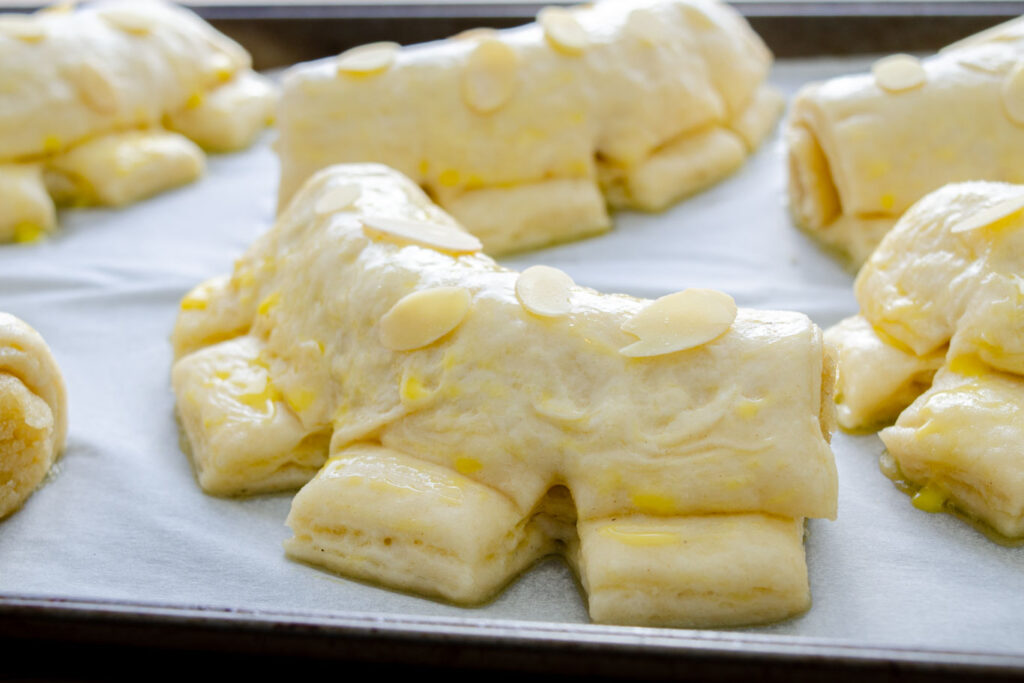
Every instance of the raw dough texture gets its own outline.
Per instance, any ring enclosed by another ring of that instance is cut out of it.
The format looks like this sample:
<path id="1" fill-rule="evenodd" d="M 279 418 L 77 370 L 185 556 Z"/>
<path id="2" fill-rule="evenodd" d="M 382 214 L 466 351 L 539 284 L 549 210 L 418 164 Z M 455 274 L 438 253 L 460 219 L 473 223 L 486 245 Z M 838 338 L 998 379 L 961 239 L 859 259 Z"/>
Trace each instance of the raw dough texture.
<path id="1" fill-rule="evenodd" d="M 268 80 L 252 71 L 248 53 L 187 10 L 159 2 L 110 1 L 75 9 L 70 3 L 28 15 L 0 14 L 0 241 L 32 241 L 56 226 L 55 205 L 95 204 L 120 206 L 198 178 L 206 162 L 202 150 L 226 151 L 246 147 L 269 122 L 277 91 Z"/>
<path id="2" fill-rule="evenodd" d="M 237 262 L 233 275 L 208 281 L 185 297 L 173 337 L 176 353 L 172 384 L 200 483 L 208 492 L 227 495 L 294 488 L 312 478 L 295 498 L 288 521 L 295 535 L 285 545 L 290 556 L 352 576 L 461 603 L 483 602 L 541 555 L 562 552 L 579 571 L 594 620 L 614 623 L 710 626 L 778 620 L 805 610 L 810 603 L 802 541 L 804 518 L 836 515 L 836 472 L 828 443 L 832 422 L 832 367 L 818 328 L 802 314 L 738 309 L 726 294 L 691 289 L 653 301 L 586 290 L 555 269 L 534 267 L 519 275 L 479 253 L 480 245 L 406 177 L 379 165 L 339 165 L 315 174 L 265 235 Z"/>
<path id="3" fill-rule="evenodd" d="M 941 510 L 947 502 L 1010 537 L 1024 537 L 1024 314 L 1024 187 L 1001 183 L 977 182 L 950 185 L 930 194 L 907 211 L 860 271 L 854 286 L 862 313 L 826 331 L 826 337 L 838 350 L 837 396 L 839 424 L 847 429 L 867 428 L 897 417 L 895 424 L 879 433 L 903 478 L 918 490 L 914 503 L 927 510 Z"/>
<path id="4" fill-rule="evenodd" d="M 796 224 L 846 256 L 855 267 L 863 263 L 900 216 L 918 199 L 948 183 L 976 180 L 1024 182 L 1024 52 L 1024 16 L 949 46 L 921 62 L 904 54 L 886 58 L 876 63 L 872 73 L 842 77 L 804 87 L 793 101 L 787 124 L 790 208 Z"/>
<path id="5" fill-rule="evenodd" d="M 42 337 L 24 322 L 6 313 L 0 313 L 0 520 L 16 511 L 41 482 L 63 449 L 67 428 L 66 392 L 61 371 Z"/>
<path id="6" fill-rule="evenodd" d="M 608 1 L 572 9 L 547 8 L 536 23 L 506 31 L 475 30 L 447 40 L 402 48 L 387 44 L 365 46 L 332 58 L 298 66 L 285 75 L 277 147 L 281 162 L 280 210 L 313 172 L 338 162 L 381 162 L 401 171 L 417 183 L 483 243 L 489 255 L 531 248 L 603 232 L 611 227 L 606 205 L 656 211 L 714 183 L 734 171 L 773 128 L 784 104 L 781 95 L 764 83 L 773 59 L 764 44 L 734 10 L 715 0 L 642 0 L 635 2 Z"/>

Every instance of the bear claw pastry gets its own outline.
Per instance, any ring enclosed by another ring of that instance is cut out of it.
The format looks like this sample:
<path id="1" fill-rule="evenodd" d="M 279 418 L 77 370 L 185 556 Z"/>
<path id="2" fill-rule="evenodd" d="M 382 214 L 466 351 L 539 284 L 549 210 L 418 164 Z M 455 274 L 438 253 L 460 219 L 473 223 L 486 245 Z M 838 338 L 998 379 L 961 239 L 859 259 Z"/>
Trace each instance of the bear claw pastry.
<path id="1" fill-rule="evenodd" d="M 594 620 L 621 623 L 709 626 L 779 620 L 808 608 L 809 594 L 802 542 L 805 517 L 834 517 L 837 479 L 828 442 L 832 423 L 831 364 L 818 328 L 801 314 L 737 309 L 728 296 L 696 289 L 653 302 L 580 288 L 565 274 L 550 267 L 511 272 L 472 248 L 471 237 L 407 178 L 381 165 L 338 165 L 314 175 L 266 234 L 237 262 L 233 275 L 210 280 L 185 297 L 174 333 L 173 389 L 200 483 L 209 493 L 234 494 L 303 487 L 292 504 L 288 555 L 344 574 L 462 603 L 483 601 L 544 554 L 562 552 L 579 571 Z M 628 352 L 636 343 L 648 344 L 641 354 Z"/>
<path id="2" fill-rule="evenodd" d="M 895 424 L 879 432 L 891 459 L 887 471 L 916 490 L 914 505 L 934 512 L 944 509 L 947 503 L 1010 538 L 1024 537 L 1024 332 L 1024 281 L 1020 276 L 1024 244 L 1024 187 L 1001 183 L 975 182 L 948 185 L 930 194 L 909 209 L 863 267 L 854 285 L 862 313 L 826 331 L 825 335 L 838 352 L 837 392 L 839 423 L 845 428 L 860 428 L 895 418 Z"/>
<path id="3" fill-rule="evenodd" d="M 792 103 L 785 133 L 788 146 L 790 207 L 795 223 L 828 245 L 844 253 L 853 265 L 861 266 L 904 211 L 922 197 L 948 183 L 977 180 L 1024 182 L 1024 103 L 1024 18 L 1019 18 L 962 40 L 923 60 L 907 55 L 894 55 L 878 61 L 870 73 L 837 78 L 803 87 Z"/>
<path id="4" fill-rule="evenodd" d="M 67 429 L 66 390 L 61 372 L 47 345 L 38 333 L 22 321 L 6 313 L 0 313 L 0 520 L 17 510 L 42 481 L 63 448 Z"/>
<path id="5" fill-rule="evenodd" d="M 55 205 L 97 204 L 119 206 L 194 180 L 203 172 L 205 161 L 201 148 L 223 152 L 247 146 L 269 121 L 277 92 L 268 80 L 252 71 L 248 53 L 185 9 L 160 2 L 96 2 L 80 9 L 62 5 L 28 15 L 0 15 L 0 241 L 30 241 L 56 226 Z"/>
<path id="6" fill-rule="evenodd" d="M 390 42 L 361 46 L 334 58 L 294 67 L 285 75 L 276 147 L 283 169 L 278 201 L 281 209 L 309 176 L 327 165 L 345 162 L 380 162 L 397 169 L 424 187 L 436 201 L 481 240 L 490 255 L 598 234 L 611 227 L 606 206 L 656 211 L 733 173 L 772 129 L 783 107 L 782 95 L 764 83 L 772 61 L 769 51 L 739 15 L 718 0 L 645 0 L 641 2 L 603 2 L 580 8 L 547 7 L 532 25 L 505 31 L 475 30 L 448 40 L 402 48 Z"/>

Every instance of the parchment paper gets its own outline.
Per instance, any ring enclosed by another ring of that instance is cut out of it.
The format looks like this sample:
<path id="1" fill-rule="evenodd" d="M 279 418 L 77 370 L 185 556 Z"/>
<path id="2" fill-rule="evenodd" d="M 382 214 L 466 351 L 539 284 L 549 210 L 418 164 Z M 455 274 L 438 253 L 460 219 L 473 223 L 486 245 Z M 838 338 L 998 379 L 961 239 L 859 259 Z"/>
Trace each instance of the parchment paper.
<path id="1" fill-rule="evenodd" d="M 229 501 L 202 494 L 180 445 L 169 384 L 171 353 L 168 338 L 181 296 L 202 279 L 230 270 L 233 260 L 272 222 L 277 171 L 268 136 L 248 152 L 211 158 L 205 180 L 122 210 L 70 210 L 62 213 L 59 233 L 37 245 L 0 247 L 0 308 L 25 319 L 45 336 L 63 368 L 70 392 L 70 437 L 65 456 L 52 476 L 21 510 L 0 524 L 0 597 L 53 597 L 193 607 L 240 608 L 271 613 L 362 613 L 585 624 L 588 616 L 574 579 L 560 559 L 543 561 L 483 608 L 463 609 L 343 579 L 287 559 L 281 549 L 290 494 Z M 854 437 L 840 433 L 832 441 L 840 473 L 839 520 L 811 520 L 807 548 L 814 604 L 806 615 L 753 632 L 872 645 L 1024 655 L 1024 548 L 1002 548 L 954 517 L 920 512 L 878 470 L 881 442 L 874 435 Z M 505 260 L 514 269 L 541 262 L 565 269 L 579 284 L 651 298 L 692 286 L 720 288 L 732 294 L 741 306 L 800 310 L 825 327 L 856 311 L 851 274 L 790 223 L 784 204 L 785 168 L 779 138 L 769 141 L 734 177 L 660 215 L 619 214 L 612 234 Z M 805 81 L 868 68 L 869 59 L 780 62 L 772 79 L 790 94 Z"/>

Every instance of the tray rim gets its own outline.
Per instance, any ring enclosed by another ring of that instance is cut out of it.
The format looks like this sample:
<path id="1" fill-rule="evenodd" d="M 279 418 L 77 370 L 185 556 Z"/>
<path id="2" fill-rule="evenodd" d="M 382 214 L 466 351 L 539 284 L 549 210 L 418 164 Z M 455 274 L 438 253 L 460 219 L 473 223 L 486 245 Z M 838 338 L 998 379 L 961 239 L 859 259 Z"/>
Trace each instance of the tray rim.
<path id="1" fill-rule="evenodd" d="M 883 666 L 911 673 L 958 673 L 1024 676 L 1024 653 L 995 652 L 865 644 L 841 639 L 759 633 L 739 630 L 678 629 L 463 617 L 435 617 L 355 612 L 262 609 L 186 605 L 114 600 L 26 596 L 22 597 L 0 596 L 0 635 L 26 638 L 25 624 L 34 622 L 44 638 L 49 625 L 60 624 L 63 638 L 119 644 L 112 634 L 141 625 L 193 633 L 193 638 L 216 630 L 222 643 L 245 647 L 243 642 L 259 635 L 262 647 L 272 646 L 276 655 L 294 656 L 308 649 L 284 642 L 286 637 L 328 639 L 338 650 L 335 655 L 350 656 L 354 653 L 343 647 L 375 642 L 389 650 L 397 645 L 435 646 L 442 661 L 446 652 L 467 647 L 506 650 L 553 651 L 576 662 L 613 661 L 627 659 L 704 659 L 711 664 L 786 665 L 814 664 L 836 670 Z M 166 633 L 158 630 L 150 637 L 132 638 L 134 645 L 159 645 Z"/>

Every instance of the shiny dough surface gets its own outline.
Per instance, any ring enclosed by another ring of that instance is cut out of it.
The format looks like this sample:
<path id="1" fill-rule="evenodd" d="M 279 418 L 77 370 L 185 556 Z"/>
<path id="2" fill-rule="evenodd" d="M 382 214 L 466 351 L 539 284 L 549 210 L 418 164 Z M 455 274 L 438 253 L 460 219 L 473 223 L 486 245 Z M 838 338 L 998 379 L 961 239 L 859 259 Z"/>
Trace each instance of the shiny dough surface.
<path id="1" fill-rule="evenodd" d="M 904 211 L 922 197 L 948 183 L 976 180 L 1024 182 L 1024 62 L 1024 17 L 969 37 L 919 62 L 911 57 L 890 57 L 876 63 L 871 73 L 840 77 L 806 86 L 794 98 L 786 126 L 789 166 L 789 205 L 796 224 L 844 254 L 854 266 L 862 264 Z"/>
<path id="2" fill-rule="evenodd" d="M 285 75 L 277 147 L 282 167 L 279 210 L 317 169 L 339 162 L 380 162 L 396 168 L 425 188 L 438 203 L 483 241 L 486 253 L 499 254 L 605 232 L 610 226 L 606 205 L 658 211 L 733 172 L 774 127 L 783 105 L 781 96 L 765 83 L 772 60 L 766 46 L 734 10 L 714 0 L 644 0 L 640 2 L 603 2 L 571 9 L 550 8 L 541 12 L 537 23 L 505 31 L 474 30 L 446 40 L 401 48 L 379 44 L 356 49 L 335 58 L 296 66 Z"/>
<path id="3" fill-rule="evenodd" d="M 839 350 L 837 396 L 840 426 L 857 430 L 896 418 L 895 424 L 879 433 L 903 478 L 919 489 L 914 504 L 935 511 L 948 502 L 1009 537 L 1024 537 L 1024 479 L 1020 475 L 1024 454 L 1019 415 L 1024 393 L 1024 281 L 1021 276 L 1024 247 L 1024 186 L 987 182 L 952 184 L 926 196 L 905 214 L 861 270 L 854 285 L 862 313 L 826 331 L 826 338 Z"/>
<path id="4" fill-rule="evenodd" d="M 56 226 L 55 205 L 122 205 L 196 179 L 204 172 L 204 150 L 225 151 L 246 147 L 269 121 L 277 92 L 268 80 L 252 71 L 248 53 L 186 9 L 161 2 L 129 2 L 114 0 L 81 6 L 57 6 L 28 15 L 8 14 L 0 15 L 0 241 L 32 241 Z"/>
<path id="5" fill-rule="evenodd" d="M 831 366 L 818 328 L 802 314 L 741 309 L 718 321 L 723 295 L 651 301 L 601 293 L 553 278 L 546 290 L 534 278 L 500 267 L 411 181 L 380 165 L 339 165 L 320 172 L 299 193 L 274 226 L 236 264 L 233 274 L 200 285 L 184 299 L 173 337 L 177 357 L 171 379 L 200 484 L 210 493 L 229 495 L 304 487 L 295 498 L 289 520 L 294 536 L 286 545 L 291 556 L 349 575 L 462 603 L 479 603 L 544 554 L 562 551 L 579 570 L 595 620 L 622 623 L 710 626 L 776 620 L 800 612 L 809 604 L 802 540 L 802 518 L 836 515 L 836 472 L 828 442 L 832 423 Z M 636 341 L 661 332 L 640 314 L 655 305 L 710 331 L 680 350 L 633 357 Z M 668 557 L 681 566 L 698 561 L 723 570 L 709 578 L 652 569 Z"/>

